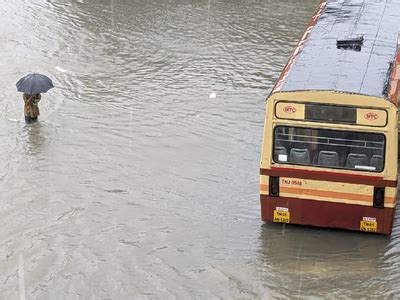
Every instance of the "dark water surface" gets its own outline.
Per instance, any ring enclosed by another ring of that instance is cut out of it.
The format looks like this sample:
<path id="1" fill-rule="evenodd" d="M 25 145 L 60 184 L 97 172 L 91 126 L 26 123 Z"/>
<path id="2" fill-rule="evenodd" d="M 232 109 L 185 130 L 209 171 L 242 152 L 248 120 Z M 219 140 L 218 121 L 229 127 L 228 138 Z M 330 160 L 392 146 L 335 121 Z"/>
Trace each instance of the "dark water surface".
<path id="1" fill-rule="evenodd" d="M 1 155 L 0 163 L 1 193 L 0 218 L 0 299 L 211 299 L 220 298 L 269 299 L 274 297 L 307 299 L 312 298 L 396 297 L 400 292 L 400 222 L 398 213 L 392 237 L 385 237 L 358 233 L 261 223 L 259 215 L 258 172 L 265 99 L 302 32 L 318 1 L 312 0 L 139 1 L 117 0 L 0 0 L 0 45 L 1 53 L 0 86 L 3 93 L 0 115 Z M 40 123 L 33 126 L 24 125 L 21 95 L 15 92 L 15 82 L 28 71 L 43 72 L 52 77 L 57 87 L 42 97 Z"/>

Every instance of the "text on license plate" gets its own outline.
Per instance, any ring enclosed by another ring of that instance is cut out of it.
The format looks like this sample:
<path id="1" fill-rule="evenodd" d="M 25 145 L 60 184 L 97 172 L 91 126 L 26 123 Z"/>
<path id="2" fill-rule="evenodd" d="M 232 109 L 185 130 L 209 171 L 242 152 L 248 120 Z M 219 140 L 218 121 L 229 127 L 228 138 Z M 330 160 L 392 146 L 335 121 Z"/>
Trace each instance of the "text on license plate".
<path id="1" fill-rule="evenodd" d="M 360 221 L 360 231 L 373 232 L 377 232 L 377 222 L 375 221 L 367 221 L 364 220 Z"/>
<path id="2" fill-rule="evenodd" d="M 274 210 L 274 215 L 273 222 L 290 223 L 290 213 L 291 212 L 287 211 Z"/>

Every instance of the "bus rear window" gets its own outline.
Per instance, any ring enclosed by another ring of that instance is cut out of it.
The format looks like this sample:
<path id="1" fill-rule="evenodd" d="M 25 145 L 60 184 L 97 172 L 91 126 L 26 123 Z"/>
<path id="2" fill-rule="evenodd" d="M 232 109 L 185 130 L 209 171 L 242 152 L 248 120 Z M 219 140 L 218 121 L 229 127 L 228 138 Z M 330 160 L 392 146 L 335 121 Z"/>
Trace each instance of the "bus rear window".
<path id="1" fill-rule="evenodd" d="M 382 134 L 320 129 L 303 128 L 284 126 L 277 126 L 274 131 L 274 141 L 273 160 L 278 163 L 315 166 L 330 168 L 337 168 L 363 171 L 380 172 L 384 169 L 385 136 Z"/>

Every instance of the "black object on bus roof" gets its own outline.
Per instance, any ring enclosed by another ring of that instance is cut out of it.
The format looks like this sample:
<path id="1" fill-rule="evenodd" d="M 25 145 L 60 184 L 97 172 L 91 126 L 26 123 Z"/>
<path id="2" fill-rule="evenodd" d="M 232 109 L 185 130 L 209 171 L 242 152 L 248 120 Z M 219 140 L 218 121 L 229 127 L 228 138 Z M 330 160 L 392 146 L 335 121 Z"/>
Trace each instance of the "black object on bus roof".
<path id="1" fill-rule="evenodd" d="M 349 38 L 338 40 L 336 41 L 336 45 L 338 49 L 349 49 L 359 51 L 361 51 L 361 47 L 363 43 L 363 36 L 358 36 L 360 37 L 353 38 Z"/>
<path id="2" fill-rule="evenodd" d="M 400 24 L 400 0 L 328 0 L 319 19 L 313 28 L 301 51 L 294 60 L 292 65 L 279 91 L 319 90 L 330 90 L 368 95 L 380 97 L 385 97 L 386 88 L 391 65 L 395 58 Z M 354 39 L 342 38 L 344 37 L 357 37 Z M 347 51 L 352 48 L 357 51 Z"/>

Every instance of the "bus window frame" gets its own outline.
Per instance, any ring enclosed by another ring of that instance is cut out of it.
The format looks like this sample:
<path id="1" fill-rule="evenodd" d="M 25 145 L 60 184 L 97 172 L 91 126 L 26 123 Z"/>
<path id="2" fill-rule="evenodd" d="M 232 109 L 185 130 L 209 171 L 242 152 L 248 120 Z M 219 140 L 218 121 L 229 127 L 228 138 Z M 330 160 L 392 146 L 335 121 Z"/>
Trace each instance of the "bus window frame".
<path id="1" fill-rule="evenodd" d="M 272 142 L 271 161 L 275 164 L 289 165 L 294 166 L 307 167 L 323 169 L 329 169 L 349 171 L 362 172 L 369 174 L 372 173 L 378 174 L 384 172 L 386 167 L 386 155 L 387 139 L 385 134 L 383 133 L 370 132 L 354 131 L 347 130 L 352 133 L 368 133 L 375 134 L 383 136 L 384 140 L 384 146 L 382 158 L 383 160 L 383 165 L 382 170 L 378 171 L 361 169 L 351 169 L 343 167 L 329 167 L 317 165 L 309 164 L 298 164 L 287 162 L 275 161 L 274 157 L 275 145 L 275 133 L 278 127 L 287 127 L 303 129 L 312 129 L 317 130 L 321 129 L 331 131 L 346 131 L 346 130 L 328 129 L 324 128 L 320 128 L 300 126 L 296 126 L 285 124 L 275 124 L 272 134 Z"/>
<path id="2" fill-rule="evenodd" d="M 389 117 L 388 111 L 386 109 L 369 106 L 342 105 L 339 104 L 327 103 L 310 102 L 304 101 L 284 100 L 276 99 L 274 106 L 274 117 L 280 120 L 285 120 L 305 122 L 332 124 L 348 125 L 357 126 L 364 126 L 378 128 L 383 128 L 388 125 Z M 366 109 L 377 110 L 385 112 L 386 116 L 384 125 L 368 125 L 355 123 L 343 122 L 318 120 L 306 119 L 286 118 L 278 117 L 276 111 L 277 113 L 277 107 L 276 109 L 277 104 L 281 102 L 291 104 L 300 104 L 307 105 L 305 104 L 317 105 L 321 105 L 341 107 L 355 108 L 356 109 Z"/>

